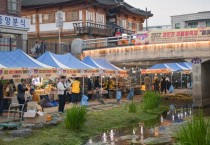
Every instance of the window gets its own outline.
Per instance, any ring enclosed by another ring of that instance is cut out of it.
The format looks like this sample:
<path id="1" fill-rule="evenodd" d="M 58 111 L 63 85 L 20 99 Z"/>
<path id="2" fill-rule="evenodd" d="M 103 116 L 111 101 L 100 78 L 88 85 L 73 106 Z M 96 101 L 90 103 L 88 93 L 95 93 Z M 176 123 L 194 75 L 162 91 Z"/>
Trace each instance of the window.
<path id="1" fill-rule="evenodd" d="M 41 22 L 46 23 L 50 23 L 55 22 L 55 14 L 43 14 L 42 17 L 43 21 Z"/>
<path id="2" fill-rule="evenodd" d="M 128 29 L 130 29 L 131 31 L 132 27 L 132 22 L 128 22 Z"/>
<path id="3" fill-rule="evenodd" d="M 94 12 L 92 12 L 86 11 L 86 20 L 89 21 L 95 21 L 95 16 Z"/>
<path id="4" fill-rule="evenodd" d="M 68 12 L 67 12 L 66 16 L 66 20 L 69 21 L 78 21 L 79 19 L 79 12 L 77 11 L 70 11 Z"/>
<path id="5" fill-rule="evenodd" d="M 180 29 L 180 23 L 176 23 L 175 25 L 175 29 Z"/>
<path id="6" fill-rule="evenodd" d="M 206 27 L 210 27 L 210 21 L 206 21 Z"/>
<path id="7" fill-rule="evenodd" d="M 13 14 L 18 14 L 19 8 L 18 10 L 19 6 L 18 8 L 19 4 L 18 0 L 7 0 L 7 12 Z"/>
<path id="8" fill-rule="evenodd" d="M 137 31 L 141 30 L 139 28 L 139 23 L 136 23 L 136 31 Z"/>
<path id="9" fill-rule="evenodd" d="M 188 22 L 188 27 L 193 28 L 197 28 L 198 26 L 198 22 Z"/>
<path id="10" fill-rule="evenodd" d="M 119 26 L 124 27 L 122 28 L 126 29 L 126 25 L 127 21 L 125 20 L 120 19 L 119 22 Z"/>
<path id="11" fill-rule="evenodd" d="M 96 13 L 96 23 L 104 23 L 104 14 L 98 13 Z"/>
<path id="12" fill-rule="evenodd" d="M 22 16 L 22 18 L 24 18 L 29 19 L 31 24 L 33 24 L 33 19 L 32 18 L 33 14 L 32 16 Z M 35 21 L 34 22 L 35 24 Z"/>

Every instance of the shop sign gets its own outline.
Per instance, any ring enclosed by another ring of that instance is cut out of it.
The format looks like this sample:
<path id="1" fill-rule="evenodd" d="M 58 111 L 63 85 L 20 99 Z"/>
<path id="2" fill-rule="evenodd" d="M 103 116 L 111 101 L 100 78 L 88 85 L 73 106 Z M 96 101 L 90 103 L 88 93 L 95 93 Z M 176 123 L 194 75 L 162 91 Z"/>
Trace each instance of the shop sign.
<path id="1" fill-rule="evenodd" d="M 199 58 L 194 58 L 190 61 L 194 64 L 198 64 L 202 63 L 202 60 Z"/>
<path id="2" fill-rule="evenodd" d="M 188 42 L 205 41 L 209 41 L 210 39 L 210 27 L 205 27 L 207 28 L 199 28 L 185 29 L 167 30 L 163 31 L 158 30 L 156 31 L 140 32 L 136 35 L 136 39 L 135 43 L 136 45 L 155 44 L 169 43 Z"/>
<path id="3" fill-rule="evenodd" d="M 9 27 L 23 29 L 27 29 L 31 28 L 29 26 L 29 19 L 28 19 L 17 17 L 8 16 L 4 15 L 0 15 L 0 26 L 4 26 Z"/>

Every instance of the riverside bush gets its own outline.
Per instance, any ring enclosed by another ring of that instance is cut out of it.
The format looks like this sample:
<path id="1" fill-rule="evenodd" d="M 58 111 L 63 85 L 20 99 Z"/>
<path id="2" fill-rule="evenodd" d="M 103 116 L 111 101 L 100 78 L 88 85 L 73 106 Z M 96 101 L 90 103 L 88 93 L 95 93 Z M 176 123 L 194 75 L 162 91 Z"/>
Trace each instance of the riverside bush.
<path id="1" fill-rule="evenodd" d="M 195 115 L 191 121 L 187 123 L 187 125 L 182 127 L 178 133 L 177 131 L 177 135 L 178 141 L 181 145 L 210 145 L 210 127 L 209 120 L 205 122 L 203 115 L 203 113 L 198 114 L 200 115 Z"/>
<path id="2" fill-rule="evenodd" d="M 160 99 L 161 97 L 159 93 L 156 93 L 154 92 L 149 91 L 145 93 L 143 97 L 143 107 L 144 111 L 146 111 L 150 109 L 151 110 L 158 108 L 159 108 L 160 103 Z"/>
<path id="3" fill-rule="evenodd" d="M 66 128 L 72 130 L 78 130 L 82 129 L 82 128 L 84 125 L 87 119 L 87 109 L 83 106 L 74 106 L 71 108 L 66 110 L 66 114 L 65 123 Z"/>

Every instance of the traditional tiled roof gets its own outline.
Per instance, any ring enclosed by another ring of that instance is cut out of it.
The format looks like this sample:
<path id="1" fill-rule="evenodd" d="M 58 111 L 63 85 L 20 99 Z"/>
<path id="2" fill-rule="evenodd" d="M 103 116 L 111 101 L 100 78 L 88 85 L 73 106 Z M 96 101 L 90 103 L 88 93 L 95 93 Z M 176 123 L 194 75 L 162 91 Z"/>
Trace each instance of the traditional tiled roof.
<path id="1" fill-rule="evenodd" d="M 33 6 L 48 5 L 54 5 L 55 4 L 69 2 L 73 0 L 22 0 L 22 5 L 23 7 L 27 7 L 27 6 L 29 7 Z"/>
<path id="2" fill-rule="evenodd" d="M 143 10 L 138 9 L 130 5 L 122 0 L 88 0 L 95 5 L 99 5 L 97 6 L 109 8 L 109 13 L 111 16 L 113 12 L 113 14 L 115 13 L 111 10 L 113 9 L 120 8 L 125 9 L 130 12 L 138 15 L 142 15 L 150 17 L 154 15 L 149 11 L 147 12 Z M 51 6 L 55 6 L 59 4 L 66 3 L 79 2 L 77 1 L 84 2 L 86 1 L 84 0 L 22 0 L 22 6 L 23 8 L 30 7 L 35 7 L 33 8 L 42 7 Z"/>

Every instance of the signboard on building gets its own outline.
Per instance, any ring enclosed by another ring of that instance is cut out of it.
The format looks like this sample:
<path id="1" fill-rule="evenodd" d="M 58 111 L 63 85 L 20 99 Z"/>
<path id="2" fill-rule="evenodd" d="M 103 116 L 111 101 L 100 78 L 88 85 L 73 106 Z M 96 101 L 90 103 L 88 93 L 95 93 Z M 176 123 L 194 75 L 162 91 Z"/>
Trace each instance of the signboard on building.
<path id="1" fill-rule="evenodd" d="M 16 29 L 29 29 L 29 19 L 28 19 L 17 17 L 8 16 L 4 15 L 0 15 L 0 26 L 9 27 Z"/>
<path id="2" fill-rule="evenodd" d="M 209 41 L 210 39 L 210 27 L 207 27 L 205 28 L 184 29 L 179 29 L 162 31 L 158 31 L 142 32 L 138 33 L 136 37 L 136 41 L 135 43 L 136 45 L 149 44 L 155 44 L 170 43 L 187 42 L 204 41 Z"/>
<path id="3" fill-rule="evenodd" d="M 64 13 L 62 11 L 58 11 L 57 13 L 56 11 L 56 27 L 62 27 L 63 25 L 63 19 Z"/>

